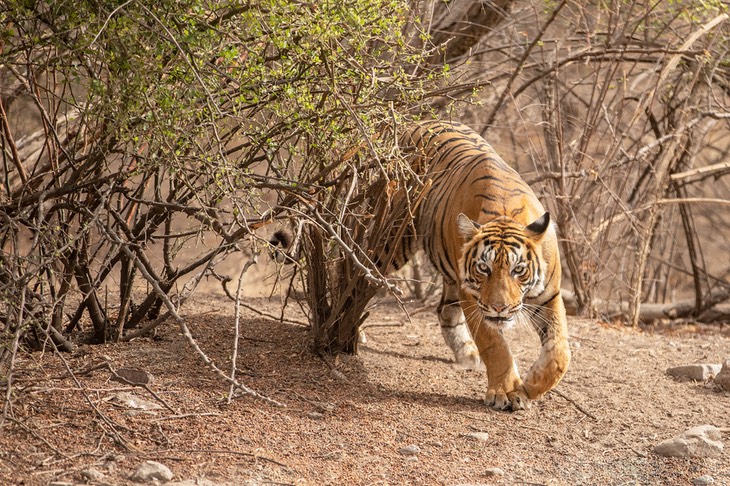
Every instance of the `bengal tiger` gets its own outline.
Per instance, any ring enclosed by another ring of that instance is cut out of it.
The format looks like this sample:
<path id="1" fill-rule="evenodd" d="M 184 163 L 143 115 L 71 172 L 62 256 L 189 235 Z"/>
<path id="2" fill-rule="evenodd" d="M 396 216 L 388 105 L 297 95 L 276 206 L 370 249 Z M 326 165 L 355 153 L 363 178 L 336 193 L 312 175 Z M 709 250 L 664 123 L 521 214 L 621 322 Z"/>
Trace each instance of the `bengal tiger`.
<path id="1" fill-rule="evenodd" d="M 421 247 L 443 278 L 443 289 L 437 312 L 444 339 L 453 352 L 457 363 L 467 368 L 480 368 L 485 364 L 488 381 L 485 404 L 499 410 L 528 408 L 530 400 L 537 399 L 556 386 L 567 371 L 570 360 L 565 310 L 560 291 L 561 269 L 556 233 L 549 216 L 533 192 L 516 171 L 509 166 L 481 136 L 462 123 L 433 121 L 410 125 L 399 138 L 400 149 L 415 170 L 431 180 L 431 185 L 415 214 L 414 231 L 407 232 L 396 248 L 394 267 L 399 268 Z M 521 319 L 531 322 L 541 338 L 541 354 L 522 380 L 503 333 Z M 284 233 L 277 232 L 270 242 L 275 246 L 288 247 L 290 238 Z"/>
<path id="2" fill-rule="evenodd" d="M 459 364 L 473 368 L 485 365 L 488 381 L 485 402 L 494 409 L 526 409 L 530 400 L 537 399 L 556 386 L 567 370 L 570 360 L 565 309 L 561 294 L 561 269 L 556 233 L 549 216 L 532 190 L 516 171 L 509 166 L 481 136 L 462 123 L 433 121 L 412 125 L 400 138 L 400 146 L 414 168 L 423 168 L 432 185 L 418 209 L 415 218 L 415 234 L 406 234 L 396 261 L 405 262 L 420 246 L 443 278 L 443 291 L 437 311 L 443 336 Z M 528 319 L 541 338 L 541 353 L 522 380 L 503 334 L 519 319 Z"/>

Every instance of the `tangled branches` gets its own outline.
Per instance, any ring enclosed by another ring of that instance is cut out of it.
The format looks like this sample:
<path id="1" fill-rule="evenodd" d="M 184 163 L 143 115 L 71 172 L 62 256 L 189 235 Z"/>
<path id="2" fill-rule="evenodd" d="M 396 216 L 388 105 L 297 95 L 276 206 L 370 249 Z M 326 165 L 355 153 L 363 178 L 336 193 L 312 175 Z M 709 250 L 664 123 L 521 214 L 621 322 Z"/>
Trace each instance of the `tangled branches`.
<path id="1" fill-rule="evenodd" d="M 6 372 L 20 344 L 43 347 L 49 338 L 58 346 L 71 350 L 80 335 L 98 343 L 129 338 L 131 328 L 149 329 L 170 316 L 182 324 L 179 308 L 204 276 L 227 280 L 215 267 L 230 253 L 243 252 L 253 262 L 266 243 L 257 230 L 278 219 L 303 218 L 341 243 L 342 254 L 379 286 L 388 282 L 368 270 L 368 258 L 341 228 L 359 218 L 374 190 L 398 176 L 399 163 L 384 166 L 371 162 L 385 155 L 372 152 L 368 158 L 346 159 L 341 154 L 371 138 L 384 123 L 427 110 L 428 90 L 441 80 L 440 73 L 424 67 L 410 73 L 401 68 L 431 54 L 425 46 L 411 47 L 404 34 L 408 14 L 405 3 L 354 0 L 306 6 L 284 1 L 213 9 L 202 3 L 159 2 L 152 7 L 133 1 L 112 7 L 92 1 L 72 5 L 10 3 L 1 14 L 5 28 L 1 45 L 0 142 L 3 164 L 0 208 L 0 338 L 4 344 L 0 357 Z"/>
<path id="2" fill-rule="evenodd" d="M 512 21 L 481 40 L 463 78 L 465 89 L 486 85 L 495 87 L 483 100 L 486 109 L 471 109 L 463 120 L 478 128 L 527 175 L 557 215 L 564 269 L 578 312 L 617 316 L 634 324 L 655 319 L 656 313 L 642 314 L 642 304 L 669 304 L 691 298 L 695 304 L 682 317 L 714 321 L 719 314 L 711 308 L 728 297 L 730 269 L 726 260 L 714 258 L 723 252 L 729 228 L 727 171 L 729 98 L 727 62 L 729 24 L 725 6 L 717 2 L 678 5 L 672 2 L 612 2 L 595 6 L 573 1 L 560 1 L 545 10 L 540 2 L 524 2 L 513 13 Z"/>

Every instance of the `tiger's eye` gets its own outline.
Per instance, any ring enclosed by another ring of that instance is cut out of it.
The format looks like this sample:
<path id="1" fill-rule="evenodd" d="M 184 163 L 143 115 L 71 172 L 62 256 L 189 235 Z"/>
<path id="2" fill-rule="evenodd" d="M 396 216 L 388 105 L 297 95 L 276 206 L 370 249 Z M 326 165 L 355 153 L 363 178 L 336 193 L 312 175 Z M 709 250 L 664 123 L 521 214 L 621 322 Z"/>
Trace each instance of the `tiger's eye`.
<path id="1" fill-rule="evenodd" d="M 484 262 L 483 261 L 479 261 L 478 263 L 477 261 L 476 267 L 477 271 L 485 275 L 490 276 L 491 272 L 488 265 Z"/>

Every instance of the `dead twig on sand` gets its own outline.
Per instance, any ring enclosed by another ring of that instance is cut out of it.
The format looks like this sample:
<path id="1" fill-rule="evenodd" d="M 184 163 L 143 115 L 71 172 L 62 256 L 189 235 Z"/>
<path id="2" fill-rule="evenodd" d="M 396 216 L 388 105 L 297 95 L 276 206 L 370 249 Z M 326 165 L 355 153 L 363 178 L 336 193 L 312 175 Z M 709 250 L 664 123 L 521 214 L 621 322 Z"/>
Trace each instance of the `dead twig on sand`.
<path id="1" fill-rule="evenodd" d="M 569 397 L 562 392 L 556 389 L 553 389 L 552 392 L 558 395 L 564 399 L 569 402 L 578 410 L 590 418 L 595 421 L 599 421 L 597 417 L 588 411 L 582 406 L 573 399 Z"/>

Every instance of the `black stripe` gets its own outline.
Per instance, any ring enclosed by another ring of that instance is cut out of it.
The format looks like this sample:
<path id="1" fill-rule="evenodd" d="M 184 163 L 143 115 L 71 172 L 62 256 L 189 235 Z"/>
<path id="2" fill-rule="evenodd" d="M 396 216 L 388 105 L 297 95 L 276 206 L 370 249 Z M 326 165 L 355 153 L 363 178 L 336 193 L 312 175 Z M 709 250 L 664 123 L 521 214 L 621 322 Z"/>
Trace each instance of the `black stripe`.
<path id="1" fill-rule="evenodd" d="M 472 184 L 485 180 L 491 180 L 500 182 L 503 180 L 500 178 L 495 176 L 489 175 L 484 175 L 486 176 L 482 176 L 475 179 L 471 182 Z"/>
<path id="2" fill-rule="evenodd" d="M 496 211 L 488 210 L 482 207 L 481 212 L 484 214 L 497 217 L 502 216 L 502 213 Z"/>
<path id="3" fill-rule="evenodd" d="M 455 165 L 457 165 L 462 161 L 458 159 L 463 156 L 463 154 L 473 150 L 473 147 L 467 147 L 462 151 L 458 153 L 454 154 L 453 152 L 463 148 L 463 145 L 458 144 L 439 153 L 438 161 L 434 161 L 433 165 L 437 165 L 443 160 L 448 158 L 452 159 L 448 161 L 447 167 L 451 168 Z"/>
<path id="4" fill-rule="evenodd" d="M 537 304 L 540 306 L 544 306 L 546 305 L 556 298 L 561 294 L 560 290 L 558 290 L 558 291 L 545 301 L 541 303 Z M 543 292 L 536 297 L 530 300 L 534 300 L 538 298 L 544 294 L 547 290 L 546 288 Z"/>
<path id="5" fill-rule="evenodd" d="M 468 251 L 470 252 L 468 257 L 467 257 L 466 261 L 472 261 L 476 259 L 476 252 L 477 254 L 479 250 L 478 245 L 473 245 L 471 249 Z"/>
<path id="6" fill-rule="evenodd" d="M 517 250 L 521 249 L 523 245 L 516 243 L 504 240 L 499 241 L 499 243 L 503 246 L 507 246 Z"/>
<path id="7" fill-rule="evenodd" d="M 487 231 L 486 234 L 490 236 L 490 237 L 494 237 L 500 240 L 505 241 L 515 242 L 520 245 L 524 246 L 526 241 L 524 237 L 518 234 L 512 233 L 508 233 Z"/>

